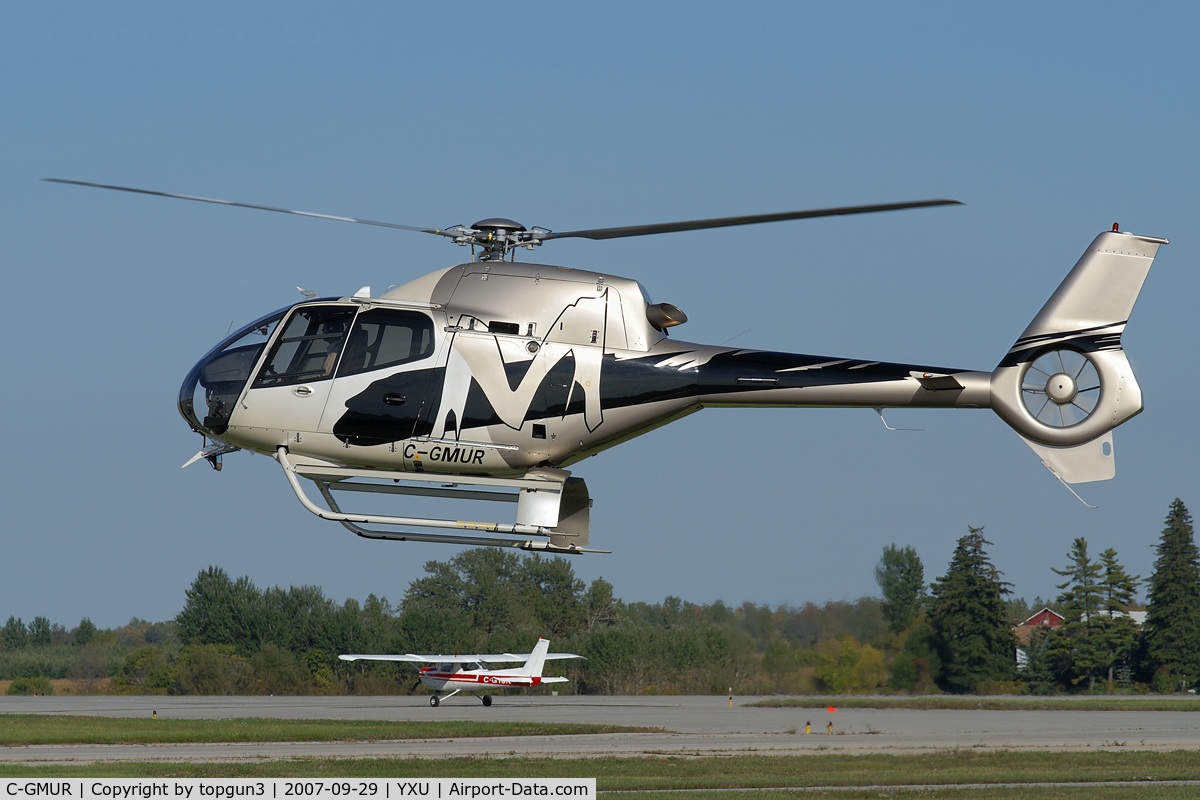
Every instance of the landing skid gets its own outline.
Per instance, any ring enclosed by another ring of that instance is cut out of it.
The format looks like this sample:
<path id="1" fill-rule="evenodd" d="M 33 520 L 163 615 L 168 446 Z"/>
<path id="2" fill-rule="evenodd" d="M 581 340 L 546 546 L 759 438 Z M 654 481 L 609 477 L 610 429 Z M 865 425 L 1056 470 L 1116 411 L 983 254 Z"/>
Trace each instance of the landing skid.
<path id="1" fill-rule="evenodd" d="M 611 551 L 588 549 L 590 499 L 583 479 L 570 477 L 568 470 L 533 469 L 522 478 L 493 478 L 481 476 L 444 475 L 344 467 L 289 455 L 287 447 L 279 447 L 275 455 L 302 506 L 319 517 L 338 522 L 357 535 L 366 538 L 399 541 L 417 541 L 482 546 L 514 547 L 525 550 L 569 554 L 588 552 L 606 553 Z M 481 522 L 349 513 L 342 510 L 334 496 L 334 491 L 427 496 L 458 499 L 517 503 L 516 523 Z M 363 525 L 387 525 L 511 534 L 503 537 L 464 534 L 422 533 L 368 528 Z M 329 508 L 321 508 L 308 498 L 297 477 L 303 477 L 314 482 Z M 548 541 L 531 540 L 529 536 L 546 537 Z"/>

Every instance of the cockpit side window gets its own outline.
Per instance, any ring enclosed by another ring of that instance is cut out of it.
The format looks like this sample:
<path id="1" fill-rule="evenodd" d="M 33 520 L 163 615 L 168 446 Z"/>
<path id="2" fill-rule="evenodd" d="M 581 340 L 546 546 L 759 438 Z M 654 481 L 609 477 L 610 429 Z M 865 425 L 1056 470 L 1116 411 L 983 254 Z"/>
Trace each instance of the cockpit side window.
<path id="1" fill-rule="evenodd" d="M 339 371 L 339 376 L 354 375 L 423 359 L 432 355 L 434 350 L 434 329 L 432 319 L 426 315 L 415 311 L 387 309 L 373 309 L 360 314 L 351 331 Z"/>
<path id="2" fill-rule="evenodd" d="M 296 309 L 286 323 L 254 383 L 254 388 L 287 385 L 331 379 L 349 327 L 356 310 L 351 306 L 303 306 Z"/>

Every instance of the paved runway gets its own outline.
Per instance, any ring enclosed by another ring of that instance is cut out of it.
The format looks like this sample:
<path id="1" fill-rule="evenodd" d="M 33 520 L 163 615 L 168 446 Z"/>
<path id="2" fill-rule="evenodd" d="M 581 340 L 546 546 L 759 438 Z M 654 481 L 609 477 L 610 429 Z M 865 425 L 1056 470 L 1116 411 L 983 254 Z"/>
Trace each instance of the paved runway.
<path id="1" fill-rule="evenodd" d="M 435 710 L 423 696 L 405 697 L 24 697 L 0 698 L 0 712 L 135 717 L 231 719 L 242 717 L 407 720 L 457 719 L 601 723 L 664 728 L 666 733 L 631 733 L 575 736 L 339 742 L 179 745 L 48 745 L 0 748 L 0 762 L 87 762 L 110 760 L 220 761 L 301 758 L 448 757 L 465 756 L 594 757 L 601 756 L 865 753 L 913 753 L 957 748 L 1035 750 L 1141 749 L 1154 750 L 1200 749 L 1200 711 L 997 711 L 848 709 L 829 714 L 824 707 L 783 709 L 749 707 L 743 704 L 762 698 L 735 698 L 731 709 L 727 697 L 500 697 L 487 709 L 471 696 L 451 698 Z M 812 721 L 813 733 L 805 736 L 805 723 Z M 1180 700 L 1189 707 L 1200 700 Z M 826 733 L 831 720 L 835 736 Z"/>

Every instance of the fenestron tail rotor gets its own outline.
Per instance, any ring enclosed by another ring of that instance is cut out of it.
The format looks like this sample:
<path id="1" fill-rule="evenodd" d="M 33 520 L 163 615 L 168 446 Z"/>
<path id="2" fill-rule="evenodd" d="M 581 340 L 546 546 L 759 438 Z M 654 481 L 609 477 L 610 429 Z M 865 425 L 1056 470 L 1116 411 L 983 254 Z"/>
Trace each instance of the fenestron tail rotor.
<path id="1" fill-rule="evenodd" d="M 1101 386 L 1100 374 L 1096 366 L 1085 354 L 1069 349 L 1060 349 L 1044 353 L 1028 365 L 1022 383 L 1022 397 L 1029 412 L 1041 423 L 1054 428 L 1064 428 L 1084 421 L 1095 409 L 1100 396 Z"/>

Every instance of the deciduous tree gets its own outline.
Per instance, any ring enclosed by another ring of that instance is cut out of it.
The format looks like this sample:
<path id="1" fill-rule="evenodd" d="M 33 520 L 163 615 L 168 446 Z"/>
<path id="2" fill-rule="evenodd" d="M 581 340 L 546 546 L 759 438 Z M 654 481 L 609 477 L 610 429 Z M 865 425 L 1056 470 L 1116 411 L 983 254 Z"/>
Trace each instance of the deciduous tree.
<path id="1" fill-rule="evenodd" d="M 80 622 L 78 627 L 74 630 L 74 640 L 76 645 L 84 646 L 91 642 L 95 636 L 97 631 L 96 627 L 89 618 L 84 617 Z"/>
<path id="2" fill-rule="evenodd" d="M 233 582 L 221 567 L 211 566 L 200 572 L 186 593 L 185 607 L 176 618 L 180 640 L 185 644 L 216 645 L 232 645 L 240 654 L 249 655 L 257 651 L 261 643 L 261 594 L 247 576 Z"/>
<path id="3" fill-rule="evenodd" d="M 28 627 L 28 640 L 30 645 L 34 647 L 41 647 L 50 645 L 53 640 L 53 635 L 51 622 L 47 617 L 38 615 L 34 618 Z"/>
<path id="4" fill-rule="evenodd" d="M 4 626 L 2 635 L 3 645 L 5 649 L 19 649 L 28 646 L 28 635 L 26 627 L 21 619 L 14 616 L 10 616 Z"/>
<path id="5" fill-rule="evenodd" d="M 237 654 L 232 645 L 192 645 L 185 648 L 177 661 L 179 686 L 186 694 L 225 695 L 242 694 L 253 689 L 251 669 L 247 661 Z"/>
<path id="6" fill-rule="evenodd" d="M 817 665 L 814 674 L 819 687 L 823 690 L 837 694 L 876 693 L 887 682 L 888 674 L 882 653 L 869 645 L 859 645 L 851 636 L 822 642 L 816 648 Z"/>
<path id="7" fill-rule="evenodd" d="M 923 565 L 914 548 L 910 546 L 901 547 L 891 544 L 884 548 L 882 556 L 875 570 L 875 578 L 883 595 L 882 612 L 890 630 L 896 635 L 908 628 L 921 612 L 926 598 L 926 588 L 923 575 Z"/>
<path id="8" fill-rule="evenodd" d="M 618 604 L 614 597 L 612 584 L 601 577 L 597 577 L 589 586 L 584 598 L 585 614 L 585 627 L 589 631 L 599 626 L 612 624 L 617 617 L 619 609 Z"/>

